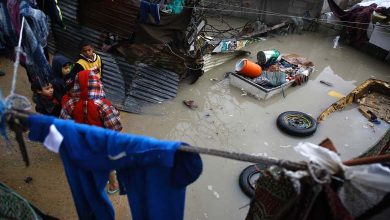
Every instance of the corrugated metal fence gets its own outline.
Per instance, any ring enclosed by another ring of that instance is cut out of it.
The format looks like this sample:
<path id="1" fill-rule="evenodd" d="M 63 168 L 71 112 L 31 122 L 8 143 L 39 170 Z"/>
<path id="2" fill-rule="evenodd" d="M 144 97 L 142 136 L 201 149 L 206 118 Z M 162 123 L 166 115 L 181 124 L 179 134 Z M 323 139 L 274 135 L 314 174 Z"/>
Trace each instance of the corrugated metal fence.
<path id="1" fill-rule="evenodd" d="M 101 57 L 104 65 L 103 76 L 103 82 L 108 99 L 121 110 L 136 113 L 142 113 L 142 106 L 152 103 L 158 103 L 176 96 L 179 80 L 179 76 L 173 72 L 141 63 L 137 64 L 129 64 L 124 57 L 102 52 L 97 46 L 95 50 Z M 64 29 L 56 25 L 51 25 L 51 32 L 48 45 L 50 53 L 60 53 L 76 61 L 79 52 L 78 45 L 82 39 L 88 40 L 96 46 L 102 45 L 103 37 L 105 33 L 92 28 L 81 25 L 77 19 L 79 7 L 78 1 L 70 0 L 63 0 L 58 2 L 63 14 L 63 18 L 66 28 Z M 96 16 L 111 18 L 113 12 L 110 10 L 102 10 Z M 134 8 L 130 12 L 132 19 L 137 12 Z M 94 14 L 88 14 L 89 18 Z M 123 30 L 120 34 L 126 34 Z M 115 27 L 115 22 L 111 24 Z M 125 13 L 122 9 L 121 13 Z"/>

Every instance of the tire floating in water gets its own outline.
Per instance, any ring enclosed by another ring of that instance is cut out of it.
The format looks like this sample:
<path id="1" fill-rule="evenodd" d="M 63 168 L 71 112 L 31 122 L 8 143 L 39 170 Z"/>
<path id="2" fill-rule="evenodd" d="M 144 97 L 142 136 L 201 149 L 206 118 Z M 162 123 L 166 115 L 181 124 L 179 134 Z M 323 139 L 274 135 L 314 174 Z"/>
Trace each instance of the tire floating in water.
<path id="1" fill-rule="evenodd" d="M 260 171 L 266 169 L 270 166 L 262 164 L 255 164 L 247 167 L 242 171 L 239 177 L 239 185 L 244 194 L 251 198 L 253 198 L 255 194 L 255 184 L 258 178 L 260 177 L 261 173 Z"/>
<path id="2" fill-rule="evenodd" d="M 277 119 L 277 124 L 278 128 L 289 135 L 303 137 L 312 135 L 316 130 L 317 128 L 317 123 L 315 119 L 309 115 L 302 112 L 294 111 L 288 111 L 280 114 Z"/>

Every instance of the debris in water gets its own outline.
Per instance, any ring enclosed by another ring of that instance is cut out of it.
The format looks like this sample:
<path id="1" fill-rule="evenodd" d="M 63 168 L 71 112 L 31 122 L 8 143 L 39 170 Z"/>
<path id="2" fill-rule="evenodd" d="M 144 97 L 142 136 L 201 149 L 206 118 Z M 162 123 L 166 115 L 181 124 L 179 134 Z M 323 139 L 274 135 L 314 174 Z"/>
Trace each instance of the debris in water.
<path id="1" fill-rule="evenodd" d="M 280 145 L 281 148 L 290 148 L 292 146 L 290 145 Z"/>
<path id="2" fill-rule="evenodd" d="M 336 36 L 334 40 L 333 41 L 333 48 L 337 48 L 338 46 L 339 41 L 340 37 L 341 36 Z"/>
<path id="3" fill-rule="evenodd" d="M 268 157 L 267 153 L 254 153 L 250 155 L 254 156 L 257 156 Z"/>
<path id="4" fill-rule="evenodd" d="M 208 190 L 210 191 L 214 190 L 213 189 L 212 185 L 208 185 Z"/>
<path id="5" fill-rule="evenodd" d="M 378 119 L 378 118 L 374 113 L 369 110 L 367 112 L 370 116 L 370 117 L 369 121 L 373 123 L 373 124 L 377 124 L 377 125 L 381 123 Z"/>
<path id="6" fill-rule="evenodd" d="M 183 103 L 188 107 L 191 109 L 194 109 L 199 107 L 195 104 L 195 101 L 191 100 L 183 100 Z"/>
<path id="7" fill-rule="evenodd" d="M 329 96 L 341 99 L 342 97 L 343 99 L 344 95 L 336 91 L 332 91 L 334 90 L 328 92 L 328 94 Z"/>
<path id="8" fill-rule="evenodd" d="M 334 86 L 333 85 L 332 83 L 326 81 L 320 80 L 320 84 L 321 83 L 330 87 Z"/>
<path id="9" fill-rule="evenodd" d="M 25 178 L 24 181 L 24 182 L 28 184 L 32 182 L 33 180 L 33 178 L 29 176 Z"/>
<path id="10" fill-rule="evenodd" d="M 349 147 L 349 144 L 344 144 L 345 147 Z"/>
<path id="11" fill-rule="evenodd" d="M 220 81 L 216 78 L 211 78 L 210 81 Z"/>
<path id="12" fill-rule="evenodd" d="M 348 120 L 348 117 L 346 115 L 345 120 Z"/>
<path id="13" fill-rule="evenodd" d="M 374 124 L 370 122 L 368 122 L 367 125 L 373 128 L 374 126 Z"/>
<path id="14" fill-rule="evenodd" d="M 220 197 L 218 193 L 215 191 L 213 192 L 216 198 L 219 198 Z"/>
<path id="15" fill-rule="evenodd" d="M 247 96 L 248 94 L 242 87 L 241 90 L 241 96 Z"/>
<path id="16" fill-rule="evenodd" d="M 264 142 L 264 145 L 268 146 L 270 145 L 266 142 Z"/>

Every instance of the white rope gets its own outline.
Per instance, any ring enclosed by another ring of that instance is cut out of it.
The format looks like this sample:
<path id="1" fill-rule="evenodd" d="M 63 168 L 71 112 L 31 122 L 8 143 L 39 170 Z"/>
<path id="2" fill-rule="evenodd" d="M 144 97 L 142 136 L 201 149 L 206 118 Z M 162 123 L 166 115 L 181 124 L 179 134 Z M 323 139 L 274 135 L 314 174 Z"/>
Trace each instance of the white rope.
<path id="1" fill-rule="evenodd" d="M 234 7 L 236 8 L 250 10 L 244 12 L 248 14 L 262 15 L 277 16 L 281 17 L 294 18 L 299 18 L 307 20 L 315 21 L 319 23 L 328 24 L 327 19 L 315 18 L 311 18 L 291 15 L 274 12 L 269 11 L 250 8 L 220 3 L 214 3 L 212 4 L 227 6 Z M 361 28 L 353 26 L 350 26 L 354 24 L 370 24 L 368 23 L 357 22 L 347 21 L 334 21 L 335 23 L 330 24 L 332 25 L 342 27 L 350 28 L 360 30 L 364 30 L 366 31 L 370 28 Z M 183 8 L 195 9 L 199 9 L 200 8 L 203 10 L 215 11 L 224 12 L 237 12 L 237 9 L 231 10 L 206 7 L 205 8 L 204 4 L 199 7 L 192 6 L 183 6 Z M 378 33 L 389 35 L 390 33 L 383 31 L 378 31 Z M 343 23 L 352 24 L 350 25 L 337 24 L 337 23 Z M 209 2 L 210 4 L 210 1 L 205 0 L 202 2 Z M 145 0 L 140 0 L 143 1 Z"/>
<path id="2" fill-rule="evenodd" d="M 14 65 L 12 82 L 11 86 L 10 95 L 5 98 L 6 107 L 10 109 L 13 108 L 21 110 L 27 110 L 31 109 L 31 104 L 29 100 L 25 97 L 17 94 L 15 94 L 17 75 L 17 71 L 19 66 L 20 60 L 20 53 L 22 52 L 21 43 L 22 40 L 24 27 L 25 17 L 23 16 L 22 18 L 20 34 L 18 44 L 16 48 L 15 49 L 15 60 Z"/>
<path id="3" fill-rule="evenodd" d="M 17 72 L 20 61 L 20 54 L 22 49 L 21 48 L 21 43 L 23 34 L 24 26 L 25 17 L 23 15 L 22 20 L 22 21 L 20 33 L 18 44 L 19 45 L 15 48 L 16 54 L 16 56 L 14 64 L 12 84 L 10 94 L 10 96 L 13 96 L 15 92 L 16 86 L 16 84 Z"/>
<path id="4" fill-rule="evenodd" d="M 215 2 L 205 0 L 205 2 L 209 2 L 210 4 L 214 4 L 231 7 L 248 10 L 256 12 L 263 12 L 258 14 L 261 14 L 270 15 L 288 17 L 293 17 L 305 19 L 312 19 L 322 21 L 327 21 L 327 19 L 316 18 L 312 18 L 297 16 L 288 15 L 280 13 L 269 11 L 252 8 L 237 6 L 239 5 L 234 5 L 226 4 Z M 334 22 L 341 23 L 360 24 L 371 24 L 369 23 L 358 22 L 348 21 L 332 21 Z"/>

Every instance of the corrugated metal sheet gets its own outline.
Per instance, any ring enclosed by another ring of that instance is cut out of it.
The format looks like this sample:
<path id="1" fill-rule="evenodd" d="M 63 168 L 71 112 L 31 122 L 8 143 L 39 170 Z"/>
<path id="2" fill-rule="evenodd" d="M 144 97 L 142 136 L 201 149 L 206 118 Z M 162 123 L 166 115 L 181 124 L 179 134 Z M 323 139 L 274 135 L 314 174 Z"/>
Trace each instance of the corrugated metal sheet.
<path id="1" fill-rule="evenodd" d="M 112 101 L 119 109 L 135 113 L 139 113 L 142 112 L 142 107 L 149 103 L 157 103 L 176 97 L 179 80 L 178 75 L 173 72 L 150 66 L 146 64 L 142 64 L 133 65 L 128 63 L 124 58 L 111 55 L 112 54 L 103 53 L 101 57 L 105 65 L 103 80 L 108 99 Z M 108 67 L 110 71 L 106 71 Z"/>
<path id="2" fill-rule="evenodd" d="M 160 44 L 158 45 L 154 44 L 150 45 L 146 44 L 122 44 L 119 50 L 123 52 L 129 61 L 140 60 L 145 63 L 175 72 L 180 76 L 185 75 L 187 69 L 186 65 L 189 66 L 193 66 L 195 61 L 192 57 L 188 57 L 184 55 L 185 52 L 174 49 L 170 50 L 167 46 Z M 177 56 L 180 54 L 180 57 Z"/>
<path id="3" fill-rule="evenodd" d="M 79 2 L 79 10 L 80 8 L 79 19 L 84 26 L 107 32 L 114 33 L 119 36 L 124 38 L 128 38 L 132 33 L 136 25 L 136 22 L 139 10 L 139 1 L 120 0 L 110 1 L 83 0 Z"/>
<path id="4" fill-rule="evenodd" d="M 78 45 L 82 39 L 86 39 L 95 45 L 95 50 L 101 57 L 104 65 L 103 76 L 103 82 L 108 99 L 121 110 L 131 112 L 138 113 L 142 112 L 142 107 L 149 103 L 158 103 L 176 96 L 179 79 L 179 75 L 171 71 L 145 64 L 131 64 L 123 57 L 117 56 L 101 51 L 98 46 L 102 44 L 102 40 L 103 33 L 97 29 L 81 25 L 77 22 L 77 1 L 67 0 L 59 1 L 63 16 L 66 30 L 56 25 L 51 25 L 52 30 L 48 40 L 49 51 L 53 54 L 57 52 L 67 56 L 72 60 L 76 60 L 79 52 Z M 155 53 L 148 55 L 163 64 L 165 60 L 169 63 L 177 62 L 177 57 L 161 56 Z M 138 49 L 142 51 L 142 46 Z"/>
<path id="5" fill-rule="evenodd" d="M 79 1 L 77 0 L 60 0 L 62 1 L 58 1 L 58 5 L 60 8 L 61 9 L 63 18 L 70 20 L 76 21 L 77 19 L 78 7 Z"/>
<path id="6" fill-rule="evenodd" d="M 204 72 L 206 72 L 216 67 L 225 63 L 230 60 L 240 56 L 244 55 L 249 52 L 243 51 L 236 51 L 234 52 L 225 53 L 211 54 L 207 54 L 203 56 L 204 64 L 203 68 Z"/>

